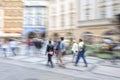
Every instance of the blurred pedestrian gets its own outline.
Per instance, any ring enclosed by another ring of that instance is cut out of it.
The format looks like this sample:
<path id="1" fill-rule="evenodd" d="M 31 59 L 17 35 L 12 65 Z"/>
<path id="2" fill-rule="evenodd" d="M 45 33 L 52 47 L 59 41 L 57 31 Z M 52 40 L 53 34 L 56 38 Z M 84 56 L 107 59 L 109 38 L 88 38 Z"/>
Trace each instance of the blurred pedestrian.
<path id="1" fill-rule="evenodd" d="M 78 54 L 78 45 L 76 41 L 74 39 L 73 43 L 72 48 L 73 57 L 72 62 L 74 62 L 76 57 Z"/>
<path id="2" fill-rule="evenodd" d="M 40 53 L 40 49 L 42 48 L 42 43 L 40 39 L 35 39 L 37 40 L 33 40 L 33 43 L 35 47 L 35 53 L 38 54 Z"/>
<path id="3" fill-rule="evenodd" d="M 33 55 L 33 47 L 34 49 L 33 40 L 31 39 L 27 39 L 27 54 L 31 55 L 29 54 L 32 53 Z"/>
<path id="4" fill-rule="evenodd" d="M 60 41 L 56 41 L 55 44 L 55 48 L 54 48 L 57 60 L 57 64 L 58 63 L 60 54 Z"/>
<path id="5" fill-rule="evenodd" d="M 75 64 L 76 67 L 80 59 L 81 56 L 85 64 L 85 67 L 89 66 L 87 64 L 87 62 L 85 56 L 84 52 L 85 54 L 85 45 L 82 39 L 79 39 L 78 49 L 78 53 Z"/>
<path id="6" fill-rule="evenodd" d="M 52 69 L 54 67 L 53 65 L 52 58 L 53 54 L 54 56 L 54 46 L 53 46 L 51 41 L 50 40 L 47 46 L 46 52 L 45 56 L 47 53 L 48 57 L 47 65 L 48 67 L 50 62 Z"/>
<path id="7" fill-rule="evenodd" d="M 7 53 L 8 45 L 8 40 L 6 39 L 4 39 L 2 43 L 2 47 L 1 45 L 3 51 L 4 57 L 7 57 Z"/>
<path id="8" fill-rule="evenodd" d="M 61 37 L 60 46 L 60 52 L 58 57 L 60 61 L 60 65 L 61 67 L 65 67 L 65 64 L 63 60 L 63 55 L 67 54 L 66 53 L 66 42 L 64 41 L 64 37 Z"/>
<path id="9" fill-rule="evenodd" d="M 10 38 L 9 45 L 9 46 L 12 52 L 13 56 L 16 56 L 16 52 L 17 46 L 16 47 L 17 44 L 15 40 L 11 39 Z"/>

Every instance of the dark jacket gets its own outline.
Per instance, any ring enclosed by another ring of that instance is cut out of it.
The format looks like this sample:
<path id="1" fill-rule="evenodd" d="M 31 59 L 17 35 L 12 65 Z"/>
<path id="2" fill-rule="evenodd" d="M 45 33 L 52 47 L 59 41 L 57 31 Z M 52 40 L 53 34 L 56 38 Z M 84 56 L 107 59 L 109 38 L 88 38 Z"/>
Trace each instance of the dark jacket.
<path id="1" fill-rule="evenodd" d="M 54 53 L 54 46 L 52 44 L 48 44 L 47 47 L 46 52 L 53 51 Z"/>

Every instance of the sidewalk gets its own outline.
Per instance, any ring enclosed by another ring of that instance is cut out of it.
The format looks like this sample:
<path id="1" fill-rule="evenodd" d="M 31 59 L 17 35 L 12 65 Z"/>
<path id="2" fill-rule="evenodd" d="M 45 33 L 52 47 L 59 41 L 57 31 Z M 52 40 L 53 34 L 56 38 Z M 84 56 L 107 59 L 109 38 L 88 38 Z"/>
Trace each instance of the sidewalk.
<path id="1" fill-rule="evenodd" d="M 74 63 L 70 62 L 72 61 L 72 55 L 68 55 L 64 57 L 64 58 L 66 64 L 66 68 L 65 69 L 77 71 L 90 72 L 97 74 L 105 75 L 108 76 L 112 76 L 118 78 L 120 78 L 120 60 L 117 60 L 115 65 L 112 64 L 109 60 L 105 60 L 94 57 L 87 57 L 88 65 L 87 69 L 85 66 L 84 68 L 84 62 L 83 64 L 82 59 L 80 60 L 79 65 L 80 66 L 74 66 Z M 30 56 L 20 55 L 18 56 L 12 57 L 8 57 L 8 59 L 22 62 L 34 64 L 34 65 L 37 64 L 42 65 L 40 66 L 45 66 L 45 65 L 47 61 L 47 56 L 43 55 L 39 56 L 41 57 L 35 56 Z M 56 59 L 57 58 L 53 57 L 53 61 L 55 66 L 55 68 L 61 68 L 57 65 L 59 64 L 56 64 Z"/>
<path id="2" fill-rule="evenodd" d="M 65 62 L 66 64 L 66 68 L 59 67 L 57 63 L 56 65 L 56 60 L 54 56 L 53 61 L 55 66 L 54 68 L 50 68 L 47 66 L 45 66 L 47 61 L 47 56 L 42 55 L 42 56 L 38 57 L 40 56 L 29 56 L 23 55 L 19 55 L 17 56 L 10 56 L 6 58 L 0 58 L 0 62 L 7 63 L 11 64 L 16 65 L 27 68 L 34 69 L 42 70 L 56 73 L 59 73 L 72 76 L 77 77 L 83 78 L 87 78 L 91 80 L 119 80 L 120 78 L 119 73 L 120 75 L 120 64 L 119 60 L 118 60 L 116 65 L 111 64 L 111 62 L 110 61 L 106 61 L 95 57 L 87 57 L 88 65 L 88 67 L 83 67 L 84 65 L 82 61 L 83 60 L 80 60 L 79 65 L 78 67 L 74 66 L 74 63 L 71 62 L 72 58 L 72 55 L 68 55 L 64 57 Z"/>

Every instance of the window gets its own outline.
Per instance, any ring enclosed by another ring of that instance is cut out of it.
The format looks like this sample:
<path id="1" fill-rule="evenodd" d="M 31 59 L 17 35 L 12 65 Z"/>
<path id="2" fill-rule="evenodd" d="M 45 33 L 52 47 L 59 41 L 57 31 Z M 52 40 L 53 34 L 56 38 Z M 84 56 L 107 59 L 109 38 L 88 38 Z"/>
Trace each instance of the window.
<path id="1" fill-rule="evenodd" d="M 91 4 L 90 3 L 90 0 L 84 0 L 84 4 L 87 5 Z"/>
<path id="2" fill-rule="evenodd" d="M 34 14 L 33 13 L 33 9 L 31 8 L 26 8 L 25 10 L 25 14 L 30 15 Z"/>
<path id="3" fill-rule="evenodd" d="M 37 15 L 42 15 L 42 8 L 36 8 L 35 12 L 36 12 Z"/>
<path id="4" fill-rule="evenodd" d="M 42 6 L 38 7 L 39 6 L 35 7 L 37 6 L 33 6 L 31 7 L 26 7 L 25 11 L 24 20 L 24 25 L 27 26 L 40 26 L 45 24 L 44 22 L 45 18 L 44 20 L 45 16 L 45 7 L 40 7 Z M 31 10 L 32 10 L 32 11 L 31 12 Z"/>
<path id="5" fill-rule="evenodd" d="M 120 9 L 119 6 L 120 8 L 119 4 L 115 4 L 117 5 L 114 5 L 113 9 L 114 15 L 119 14 L 120 13 Z"/>
<path id="6" fill-rule="evenodd" d="M 62 3 L 61 8 L 61 12 L 64 12 L 65 10 L 64 11 L 65 7 Z"/>
<path id="7" fill-rule="evenodd" d="M 64 14 L 62 14 L 61 17 L 61 25 L 63 28 L 65 24 L 64 21 Z"/>
<path id="8" fill-rule="evenodd" d="M 53 26 L 56 27 L 56 18 L 57 17 L 53 16 Z"/>
<path id="9" fill-rule="evenodd" d="M 100 10 L 100 15 L 102 19 L 106 18 L 106 12 L 105 7 L 101 7 Z"/>
<path id="10" fill-rule="evenodd" d="M 91 19 L 90 18 L 90 9 L 86 9 L 86 15 L 85 13 L 86 19 L 87 20 Z"/>
<path id="11" fill-rule="evenodd" d="M 74 26 L 75 22 L 75 13 L 71 12 L 70 15 L 70 26 Z"/>

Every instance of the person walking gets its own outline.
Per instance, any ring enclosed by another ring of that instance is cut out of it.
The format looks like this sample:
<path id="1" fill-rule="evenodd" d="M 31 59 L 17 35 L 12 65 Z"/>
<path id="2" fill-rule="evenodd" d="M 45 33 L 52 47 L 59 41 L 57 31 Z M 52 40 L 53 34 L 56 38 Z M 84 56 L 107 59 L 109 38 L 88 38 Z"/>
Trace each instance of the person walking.
<path id="1" fill-rule="evenodd" d="M 75 40 L 73 41 L 72 50 L 71 48 L 73 55 L 72 63 L 73 62 L 75 61 L 75 58 L 78 54 L 78 45 L 76 41 Z"/>
<path id="2" fill-rule="evenodd" d="M 84 62 L 86 68 L 88 65 L 87 66 L 87 62 L 85 58 L 85 53 L 84 55 L 85 51 L 85 45 L 82 39 L 79 39 L 78 49 L 78 53 L 75 64 L 76 67 L 80 59 L 81 56 Z"/>
<path id="3" fill-rule="evenodd" d="M 16 56 L 16 52 L 17 46 L 15 45 L 17 45 L 15 40 L 11 39 L 10 38 L 9 45 L 9 46 L 12 52 L 13 56 Z"/>
<path id="4" fill-rule="evenodd" d="M 46 53 L 45 55 L 48 54 L 48 58 L 47 65 L 48 67 L 50 62 L 52 69 L 54 67 L 53 65 L 52 58 L 53 54 L 54 56 L 54 46 L 53 46 L 51 41 L 50 40 L 47 46 Z"/>
<path id="5" fill-rule="evenodd" d="M 39 54 L 38 55 L 40 54 L 40 50 L 42 47 L 42 43 L 40 39 L 35 39 L 37 40 L 33 40 L 33 42 L 35 49 L 35 54 Z"/>
<path id="6" fill-rule="evenodd" d="M 8 44 L 8 40 L 6 39 L 4 39 L 1 47 L 2 47 L 3 53 L 5 58 L 6 56 L 7 58 L 7 54 Z"/>
<path id="7" fill-rule="evenodd" d="M 63 55 L 67 54 L 66 53 L 66 42 L 64 41 L 64 37 L 61 37 L 60 48 L 60 52 L 58 56 L 58 58 L 60 61 L 60 65 L 61 67 L 65 67 L 65 64 L 63 60 Z"/>
<path id="8" fill-rule="evenodd" d="M 33 40 L 31 39 L 27 39 L 27 53 L 28 55 L 33 54 L 33 47 L 34 49 Z"/>
<path id="9" fill-rule="evenodd" d="M 60 50 L 60 41 L 56 41 L 55 43 L 54 50 L 56 55 L 57 63 L 59 62 Z"/>

